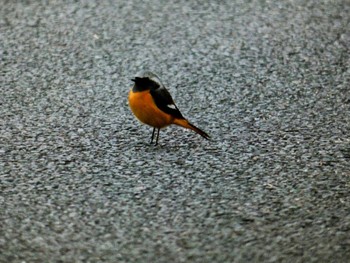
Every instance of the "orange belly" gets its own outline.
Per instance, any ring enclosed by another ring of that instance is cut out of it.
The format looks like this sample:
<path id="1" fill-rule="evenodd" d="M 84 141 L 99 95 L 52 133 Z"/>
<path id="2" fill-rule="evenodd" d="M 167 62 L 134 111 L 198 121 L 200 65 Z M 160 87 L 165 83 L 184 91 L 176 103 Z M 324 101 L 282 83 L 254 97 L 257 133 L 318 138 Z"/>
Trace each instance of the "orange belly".
<path id="1" fill-rule="evenodd" d="M 149 92 L 150 91 L 134 92 L 131 90 L 129 93 L 129 104 L 132 111 L 135 116 L 142 122 L 153 127 L 162 128 L 167 126 L 173 123 L 174 119 L 171 115 L 165 113 L 159 109 L 155 104 L 151 95 Z"/>

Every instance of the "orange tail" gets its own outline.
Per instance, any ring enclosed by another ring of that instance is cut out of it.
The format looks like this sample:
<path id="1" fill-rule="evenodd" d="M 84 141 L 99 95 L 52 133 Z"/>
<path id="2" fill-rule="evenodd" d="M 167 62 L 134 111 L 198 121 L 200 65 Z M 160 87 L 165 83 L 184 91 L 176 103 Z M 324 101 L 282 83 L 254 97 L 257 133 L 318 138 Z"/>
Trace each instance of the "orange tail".
<path id="1" fill-rule="evenodd" d="M 190 129 L 201 135 L 203 137 L 208 140 L 210 139 L 210 136 L 206 133 L 192 124 L 190 123 L 185 119 L 177 119 L 177 117 L 174 121 L 174 124 L 181 126 L 185 128 Z"/>

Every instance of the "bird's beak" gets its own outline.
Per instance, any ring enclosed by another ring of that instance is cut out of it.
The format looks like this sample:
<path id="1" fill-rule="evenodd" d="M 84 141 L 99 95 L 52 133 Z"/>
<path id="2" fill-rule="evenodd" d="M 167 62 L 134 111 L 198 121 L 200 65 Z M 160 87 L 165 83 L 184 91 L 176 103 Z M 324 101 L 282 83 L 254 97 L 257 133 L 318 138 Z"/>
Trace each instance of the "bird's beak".
<path id="1" fill-rule="evenodd" d="M 136 80 L 135 79 L 131 79 L 131 81 L 135 82 Z"/>

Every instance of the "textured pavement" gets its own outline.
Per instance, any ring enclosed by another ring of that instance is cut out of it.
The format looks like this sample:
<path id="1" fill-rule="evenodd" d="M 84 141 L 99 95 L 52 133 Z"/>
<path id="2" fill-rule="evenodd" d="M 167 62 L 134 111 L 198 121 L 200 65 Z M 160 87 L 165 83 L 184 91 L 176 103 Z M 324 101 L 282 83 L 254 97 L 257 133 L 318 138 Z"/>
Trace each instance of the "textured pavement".
<path id="1" fill-rule="evenodd" d="M 350 2 L 346 0 L 324 1 L 225 1 L 200 3 L 195 1 L 88 1 L 65 4 L 54 1 L 0 1 L 0 262 L 286 262 L 350 262 Z M 212 141 L 206 141 L 196 134 L 178 127 L 170 127 L 161 131 L 159 146 L 149 146 L 152 129 L 139 123 L 132 115 L 127 105 L 127 93 L 133 83 L 129 80 L 146 69 L 159 74 L 173 96 L 183 115 L 212 136 Z"/>

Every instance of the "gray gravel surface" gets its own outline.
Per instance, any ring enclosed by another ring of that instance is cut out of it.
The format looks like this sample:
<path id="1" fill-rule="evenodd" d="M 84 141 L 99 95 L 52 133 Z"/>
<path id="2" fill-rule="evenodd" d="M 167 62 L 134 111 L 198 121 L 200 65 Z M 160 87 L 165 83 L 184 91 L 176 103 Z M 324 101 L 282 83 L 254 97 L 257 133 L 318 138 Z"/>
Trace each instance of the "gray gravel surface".
<path id="1" fill-rule="evenodd" d="M 322 1 L 188 1 L 85 1 L 66 4 L 60 1 L 0 1 L 0 262 L 350 262 L 350 2 L 346 0 Z M 140 124 L 132 115 L 127 105 L 127 95 L 132 83 L 130 79 L 145 70 L 156 71 L 172 94 L 184 116 L 210 134 L 214 140 L 206 141 L 196 134 L 178 127 L 170 127 L 160 132 L 160 146 L 149 145 L 152 128 Z"/>

